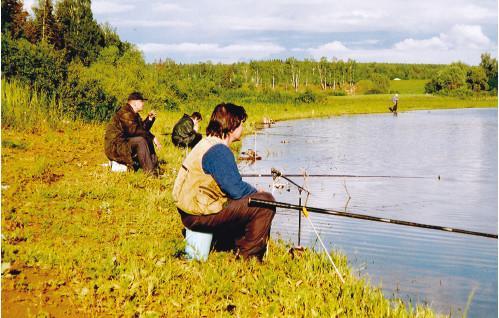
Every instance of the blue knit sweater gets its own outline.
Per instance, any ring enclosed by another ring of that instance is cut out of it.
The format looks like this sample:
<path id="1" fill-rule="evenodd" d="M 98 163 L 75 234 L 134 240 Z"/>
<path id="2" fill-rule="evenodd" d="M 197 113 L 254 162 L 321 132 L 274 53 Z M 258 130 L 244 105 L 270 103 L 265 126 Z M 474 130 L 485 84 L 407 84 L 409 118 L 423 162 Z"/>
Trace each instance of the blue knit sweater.
<path id="1" fill-rule="evenodd" d="M 257 190 L 249 184 L 243 181 L 236 164 L 234 156 L 230 149 L 225 144 L 217 144 L 210 148 L 204 155 L 202 159 L 202 166 L 205 173 L 211 175 L 215 180 L 223 192 L 226 193 L 229 198 L 236 200 L 256 192 Z"/>

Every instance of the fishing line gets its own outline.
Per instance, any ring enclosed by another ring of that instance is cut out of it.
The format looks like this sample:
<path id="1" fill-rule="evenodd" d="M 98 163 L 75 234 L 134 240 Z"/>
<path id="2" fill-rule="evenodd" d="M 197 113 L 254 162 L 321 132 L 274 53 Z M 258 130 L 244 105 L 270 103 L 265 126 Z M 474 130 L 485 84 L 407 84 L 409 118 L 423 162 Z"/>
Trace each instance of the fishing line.
<path id="1" fill-rule="evenodd" d="M 260 132 L 257 134 L 262 135 L 278 136 L 287 137 L 301 137 L 306 138 L 323 139 L 330 139 L 331 137 L 324 136 L 310 135 L 302 135 L 286 134 L 272 133 Z"/>
<path id="2" fill-rule="evenodd" d="M 343 278 L 331 257 L 329 252 L 321 238 L 316 229 L 314 225 L 308 215 L 308 211 L 306 209 L 304 205 L 302 211 L 305 216 L 306 219 L 308 220 L 324 250 L 325 251 L 328 258 L 336 272 L 336 273 L 340 279 L 340 280 L 343 284 L 345 283 Z"/>
<path id="3" fill-rule="evenodd" d="M 328 258 L 340 280 L 343 284 L 345 283 L 343 278 L 337 267 L 331 257 L 329 252 L 316 229 L 314 225 L 309 217 L 309 214 L 305 206 L 306 206 L 311 193 L 306 187 L 306 174 L 304 174 L 304 186 L 301 186 L 296 183 L 288 178 L 278 170 L 272 167 L 271 171 L 273 178 L 273 185 L 277 179 L 281 177 L 285 179 L 291 183 L 298 188 L 299 194 L 299 205 L 297 206 L 302 206 L 302 208 L 299 212 L 299 221 L 298 244 L 298 248 L 300 247 L 301 221 L 301 213 L 302 212 L 305 217 L 308 221 L 313 229 L 318 239 Z M 303 206 L 301 205 L 301 195 L 304 191 L 306 194 L 305 202 Z M 251 204 L 251 197 L 249 202 Z"/>
<path id="4" fill-rule="evenodd" d="M 364 175 L 342 174 L 307 174 L 306 177 L 319 178 L 332 178 L 330 177 L 339 178 L 382 178 L 405 179 L 436 179 L 440 180 L 442 178 L 439 176 L 435 177 L 423 176 L 409 176 L 387 175 Z M 254 173 L 252 174 L 241 174 L 241 177 L 246 177 L 250 178 L 255 177 L 273 177 L 273 174 L 262 174 Z M 286 174 L 287 177 L 303 177 L 305 174 Z"/>

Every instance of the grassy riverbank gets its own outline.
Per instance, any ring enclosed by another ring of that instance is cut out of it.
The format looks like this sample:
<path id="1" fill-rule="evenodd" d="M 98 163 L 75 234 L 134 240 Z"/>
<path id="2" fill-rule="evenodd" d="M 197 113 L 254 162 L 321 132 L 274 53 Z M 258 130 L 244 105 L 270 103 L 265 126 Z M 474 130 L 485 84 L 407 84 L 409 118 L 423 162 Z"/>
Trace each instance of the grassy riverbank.
<path id="1" fill-rule="evenodd" d="M 347 281 L 342 286 L 324 256 L 308 251 L 293 259 L 287 252 L 287 243 L 272 241 L 265 263 L 236 261 L 230 253 L 212 253 L 207 263 L 187 262 L 177 256 L 183 249 L 182 226 L 169 193 L 184 152 L 172 147 L 168 137 L 162 136 L 163 148 L 159 153 L 166 176 L 158 180 L 139 173 L 114 174 L 100 164 L 108 162 L 103 153 L 104 124 L 86 124 L 62 120 L 50 125 L 41 123 L 22 131 L 11 127 L 2 129 L 2 314 L 12 317 L 34 316 L 49 317 L 129 316 L 160 317 L 238 316 L 245 317 L 301 316 L 312 317 L 434 317 L 433 311 L 422 307 L 408 309 L 399 301 L 391 301 L 384 298 L 381 291 L 358 277 L 348 266 L 345 256 L 333 253 L 333 258 Z M 276 120 L 358 113 L 385 112 L 390 102 L 389 94 L 352 97 L 328 97 L 317 104 L 281 105 L 245 104 L 250 116 L 247 126 L 249 132 L 264 116 Z M 497 98 L 465 100 L 419 95 L 401 96 L 400 110 L 497 106 Z M 168 132 L 182 113 L 161 112 L 153 131 L 157 135 Z M 215 103 L 208 103 L 199 106 L 206 120 Z"/>

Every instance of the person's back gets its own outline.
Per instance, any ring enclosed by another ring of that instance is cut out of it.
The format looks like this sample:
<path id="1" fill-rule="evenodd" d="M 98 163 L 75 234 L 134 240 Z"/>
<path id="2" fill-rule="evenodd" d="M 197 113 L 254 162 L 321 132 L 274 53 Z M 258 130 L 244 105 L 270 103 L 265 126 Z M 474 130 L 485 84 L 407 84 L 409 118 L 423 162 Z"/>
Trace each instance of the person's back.
<path id="1" fill-rule="evenodd" d="M 120 107 L 118 111 L 115 113 L 106 127 L 105 138 L 105 153 L 109 160 L 110 160 L 125 164 L 132 167 L 133 163 L 131 149 L 127 144 L 127 136 L 122 123 L 122 118 L 127 118 L 134 115 L 130 111 L 129 107 L 126 106 Z"/>
<path id="2" fill-rule="evenodd" d="M 175 125 L 172 132 L 172 142 L 175 146 L 180 147 L 188 147 L 192 148 L 202 139 L 202 135 L 197 132 L 197 124 L 202 118 L 200 113 L 194 112 L 191 116 L 184 114 L 183 116 Z"/>

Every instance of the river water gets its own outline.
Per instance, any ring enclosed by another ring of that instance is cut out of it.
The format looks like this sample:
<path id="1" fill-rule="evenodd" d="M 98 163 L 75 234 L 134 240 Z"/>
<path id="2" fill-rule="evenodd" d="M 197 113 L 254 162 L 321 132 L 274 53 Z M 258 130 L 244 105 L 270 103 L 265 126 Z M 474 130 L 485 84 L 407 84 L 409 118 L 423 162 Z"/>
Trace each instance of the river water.
<path id="1" fill-rule="evenodd" d="M 307 205 L 375 216 L 465 229 L 496 234 L 498 222 L 498 153 L 497 108 L 419 111 L 399 113 L 396 117 L 390 114 L 354 115 L 280 122 L 259 132 L 256 138 L 256 150 L 263 159 L 252 164 L 241 162 L 239 167 L 242 174 L 269 174 L 272 166 L 285 174 L 346 174 L 360 176 L 402 176 L 423 178 L 347 177 L 309 178 L 297 177 L 291 178 L 298 184 L 307 186 L 311 193 Z M 427 304 L 436 311 L 443 314 L 461 315 L 465 310 L 468 298 L 472 296 L 467 317 L 498 317 L 497 239 L 487 238 L 331 216 L 312 214 L 311 218 L 328 248 L 344 253 L 355 274 L 367 278 L 374 286 L 380 286 L 388 298 L 398 297 L 414 304 Z M 296 245 L 298 229 L 298 211 L 279 209 L 272 226 L 272 234 Z M 275 200 L 298 204 L 298 190 L 281 178 L 275 182 L 285 188 L 274 190 Z M 320 246 L 308 222 L 302 219 L 301 244 L 319 250 Z M 271 190 L 272 177 L 244 177 L 246 181 Z M 242 151 L 255 148 L 255 135 L 249 135 L 242 140 Z"/>

